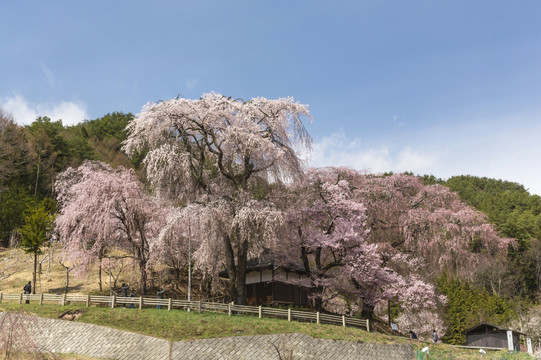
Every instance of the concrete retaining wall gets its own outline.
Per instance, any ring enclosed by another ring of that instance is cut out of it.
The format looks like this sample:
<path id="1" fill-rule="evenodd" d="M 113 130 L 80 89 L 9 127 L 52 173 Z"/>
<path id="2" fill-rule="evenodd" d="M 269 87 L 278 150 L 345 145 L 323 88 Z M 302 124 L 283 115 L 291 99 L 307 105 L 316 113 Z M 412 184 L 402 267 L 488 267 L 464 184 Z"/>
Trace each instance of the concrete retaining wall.
<path id="1" fill-rule="evenodd" d="M 267 360 L 342 359 L 371 360 L 375 359 L 398 360 L 411 360 L 415 358 L 415 350 L 408 344 L 394 345 L 372 344 L 318 339 L 302 334 L 290 334 L 230 337 L 173 342 L 165 340 L 91 324 L 18 315 L 0 313 L 0 341 L 10 331 L 23 350 L 81 354 L 97 358 L 129 360 L 140 360 L 223 359 L 240 360 L 247 359 Z"/>

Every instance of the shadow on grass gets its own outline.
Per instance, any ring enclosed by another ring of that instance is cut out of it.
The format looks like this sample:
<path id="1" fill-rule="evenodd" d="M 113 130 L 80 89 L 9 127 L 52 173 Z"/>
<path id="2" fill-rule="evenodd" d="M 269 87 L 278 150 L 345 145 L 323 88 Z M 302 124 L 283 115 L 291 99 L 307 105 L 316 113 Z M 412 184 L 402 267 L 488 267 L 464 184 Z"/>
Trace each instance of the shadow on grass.
<path id="1" fill-rule="evenodd" d="M 60 287 L 62 288 L 53 288 L 49 289 L 49 293 L 58 294 L 64 294 L 66 289 L 65 287 Z M 68 287 L 68 293 L 71 291 L 77 291 L 81 290 L 82 286 L 83 285 L 78 285 L 76 286 L 72 286 Z"/>

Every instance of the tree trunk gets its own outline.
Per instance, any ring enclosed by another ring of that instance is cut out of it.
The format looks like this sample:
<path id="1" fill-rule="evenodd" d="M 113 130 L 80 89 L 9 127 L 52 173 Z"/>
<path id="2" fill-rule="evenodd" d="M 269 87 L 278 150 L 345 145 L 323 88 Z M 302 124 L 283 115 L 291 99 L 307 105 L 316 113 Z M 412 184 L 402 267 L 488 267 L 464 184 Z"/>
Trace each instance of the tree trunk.
<path id="1" fill-rule="evenodd" d="M 64 264 L 60 261 L 59 264 L 65 269 L 66 273 L 66 280 L 65 293 L 67 294 L 69 290 L 69 274 L 70 270 L 69 266 L 68 266 Z"/>
<path id="2" fill-rule="evenodd" d="M 317 311 L 321 312 L 323 309 L 323 288 L 319 286 L 320 287 L 313 287 L 312 292 L 312 293 L 314 297 L 314 306 Z"/>
<path id="3" fill-rule="evenodd" d="M 46 281 L 51 281 L 51 277 L 50 272 L 51 268 L 51 264 L 53 253 L 53 247 L 52 243 L 49 247 L 49 256 L 48 261 L 47 272 L 48 280 Z"/>
<path id="4" fill-rule="evenodd" d="M 361 313 L 361 317 L 364 319 L 372 319 L 374 314 L 374 305 L 371 305 L 363 302 L 362 305 Z"/>
<path id="5" fill-rule="evenodd" d="M 147 292 L 147 276 L 146 265 L 146 261 L 140 259 L 139 264 L 141 275 L 140 280 L 141 284 L 141 288 L 142 294 L 146 294 Z"/>
<path id="6" fill-rule="evenodd" d="M 37 164 L 37 169 L 35 185 L 35 191 L 34 196 L 37 196 L 38 181 L 39 179 L 40 167 L 39 160 Z"/>
<path id="7" fill-rule="evenodd" d="M 2 201 L 2 196 L 4 185 L 3 187 L 4 181 L 3 177 L 1 180 L 0 178 L 0 204 Z"/>
<path id="8" fill-rule="evenodd" d="M 244 241 L 238 246 L 236 257 L 237 263 L 235 266 L 235 256 L 230 237 L 226 235 L 223 239 L 224 243 L 225 251 L 226 265 L 230 281 L 230 287 L 229 289 L 230 297 L 234 302 L 235 304 L 242 305 L 246 304 L 246 267 L 248 251 L 248 242 Z"/>
<path id="9" fill-rule="evenodd" d="M 69 267 L 65 267 L 66 271 L 66 284 L 65 293 L 67 294 L 69 290 L 69 274 L 70 270 Z"/>
<path id="10" fill-rule="evenodd" d="M 99 261 L 98 278 L 99 288 L 100 294 L 103 291 L 102 286 L 102 262 L 101 257 Z"/>
<path id="11" fill-rule="evenodd" d="M 229 291 L 230 301 L 235 301 L 237 292 L 236 290 L 237 280 L 237 268 L 236 270 L 234 255 L 230 240 L 228 236 L 224 236 L 223 240 L 224 242 L 225 253 L 226 265 L 227 270 L 230 281 L 229 286 Z"/>
<path id="12" fill-rule="evenodd" d="M 388 325 L 391 326 L 392 319 L 391 318 L 391 300 L 387 300 L 387 304 L 388 320 Z"/>
<path id="13" fill-rule="evenodd" d="M 206 270 L 202 277 L 200 290 L 201 292 L 205 298 L 210 298 L 212 289 L 212 277 Z"/>
<path id="14" fill-rule="evenodd" d="M 237 267 L 236 290 L 236 294 L 235 303 L 239 305 L 246 305 L 246 269 L 247 257 L 248 243 L 244 241 L 239 248 L 237 254 Z"/>
<path id="15" fill-rule="evenodd" d="M 38 257 L 37 253 L 34 253 L 34 263 L 33 278 L 32 293 L 35 294 L 36 281 L 37 265 L 38 261 Z"/>

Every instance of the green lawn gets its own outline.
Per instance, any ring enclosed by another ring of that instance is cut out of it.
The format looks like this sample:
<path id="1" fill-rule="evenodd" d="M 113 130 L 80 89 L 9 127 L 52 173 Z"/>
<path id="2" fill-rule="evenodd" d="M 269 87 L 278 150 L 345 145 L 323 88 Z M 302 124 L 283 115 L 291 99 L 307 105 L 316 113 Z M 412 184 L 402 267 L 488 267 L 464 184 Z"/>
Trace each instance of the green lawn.
<path id="1" fill-rule="evenodd" d="M 390 344 L 395 343 L 410 343 L 419 349 L 429 345 L 430 351 L 430 359 L 530 359 L 527 354 L 512 354 L 505 351 L 489 352 L 483 356 L 476 350 L 456 348 L 443 344 L 432 344 L 419 341 L 412 341 L 406 338 L 365 331 L 353 328 L 330 325 L 318 325 L 309 323 L 291 322 L 281 319 L 259 319 L 254 316 L 235 315 L 230 317 L 226 314 L 213 313 L 209 312 L 202 313 L 190 312 L 179 310 L 138 309 L 120 308 L 68 306 L 64 307 L 57 305 L 18 304 L 2 303 L 0 307 L 0 311 L 23 311 L 43 317 L 56 318 L 64 311 L 68 309 L 82 309 L 83 315 L 76 321 L 101 325 L 161 338 L 173 341 L 232 336 L 290 333 L 303 333 L 318 338 Z"/>

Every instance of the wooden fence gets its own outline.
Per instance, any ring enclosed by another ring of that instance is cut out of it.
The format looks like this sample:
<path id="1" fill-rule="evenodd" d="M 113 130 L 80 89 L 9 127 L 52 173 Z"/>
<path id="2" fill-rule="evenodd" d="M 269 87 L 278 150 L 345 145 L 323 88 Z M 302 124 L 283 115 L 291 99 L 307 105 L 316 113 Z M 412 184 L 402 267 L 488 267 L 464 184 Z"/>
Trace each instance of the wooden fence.
<path id="1" fill-rule="evenodd" d="M 219 303 L 215 302 L 179 300 L 169 298 L 165 299 L 134 297 L 126 297 L 91 295 L 61 294 L 24 294 L 0 293 L 0 303 L 7 301 L 17 302 L 20 304 L 27 301 L 40 304 L 49 303 L 65 305 L 75 303 L 84 303 L 87 307 L 93 304 L 99 304 L 109 306 L 112 308 L 120 306 L 136 307 L 140 309 L 151 307 L 160 307 L 168 310 L 177 309 L 181 309 L 200 312 L 204 311 L 219 312 L 226 313 L 230 316 L 234 314 L 243 314 L 256 315 L 260 318 L 269 317 L 286 319 L 290 321 L 294 320 L 319 324 L 328 324 L 361 328 L 370 331 L 370 327 L 369 320 L 360 319 L 343 316 L 325 314 L 318 312 L 310 312 L 294 310 L 290 308 L 285 309 L 257 306 L 250 306 Z"/>

